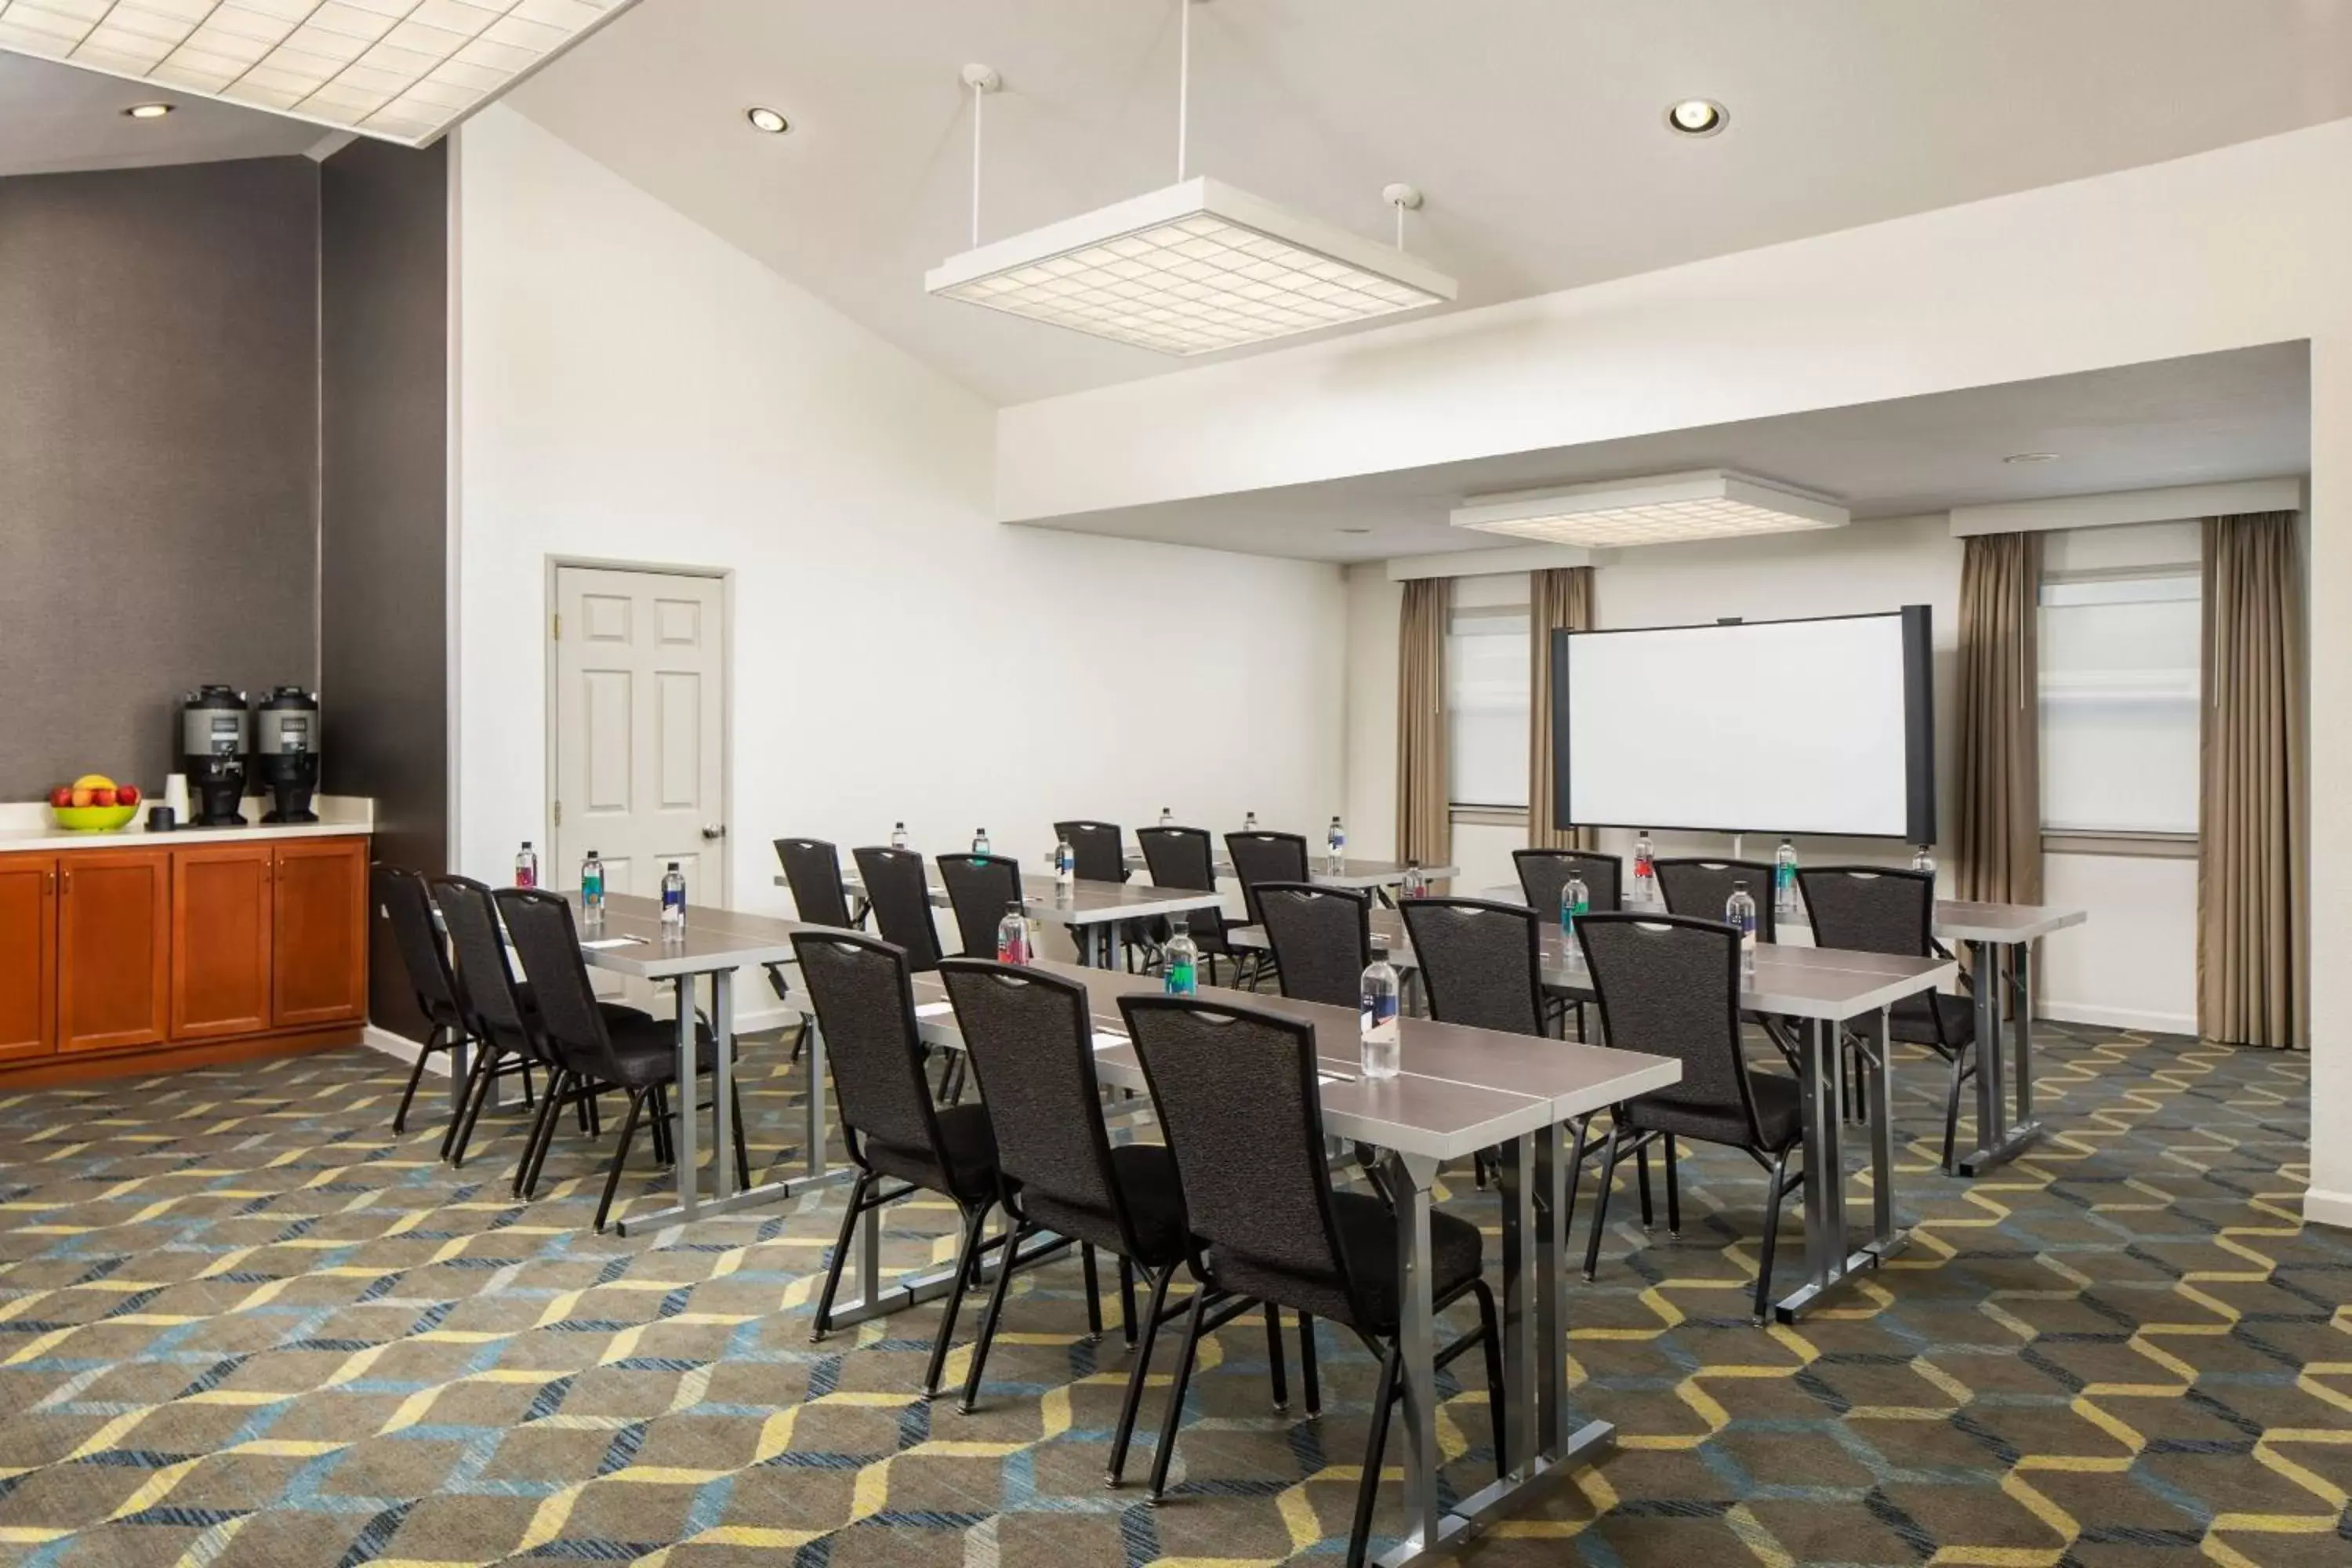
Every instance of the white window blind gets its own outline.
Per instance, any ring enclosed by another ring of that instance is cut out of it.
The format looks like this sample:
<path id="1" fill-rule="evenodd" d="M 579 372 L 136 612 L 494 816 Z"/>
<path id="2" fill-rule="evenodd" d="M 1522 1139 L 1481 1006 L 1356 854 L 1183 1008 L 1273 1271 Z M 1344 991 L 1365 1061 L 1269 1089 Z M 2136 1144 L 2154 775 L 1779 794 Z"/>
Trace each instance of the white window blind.
<path id="1" fill-rule="evenodd" d="M 1458 606 L 1449 613 L 1446 650 L 1450 803 L 1458 806 L 1523 808 L 1527 805 L 1530 733 L 1530 613 L 1528 605 Z"/>
<path id="2" fill-rule="evenodd" d="M 2043 826 L 2057 831 L 2195 833 L 2198 825 L 2200 681 L 2200 584 L 2195 567 L 2168 567 L 2045 581 L 2040 591 L 2039 650 Z"/>

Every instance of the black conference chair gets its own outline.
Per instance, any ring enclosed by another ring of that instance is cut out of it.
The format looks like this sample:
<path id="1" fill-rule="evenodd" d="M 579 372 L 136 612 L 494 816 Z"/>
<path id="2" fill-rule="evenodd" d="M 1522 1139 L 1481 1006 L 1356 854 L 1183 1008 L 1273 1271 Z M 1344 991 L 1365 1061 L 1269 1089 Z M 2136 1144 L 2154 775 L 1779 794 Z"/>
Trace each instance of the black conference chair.
<path id="1" fill-rule="evenodd" d="M 370 870 L 373 900 L 392 931 L 394 942 L 427 1028 L 392 1123 L 394 1134 L 404 1133 L 405 1120 L 430 1058 L 440 1051 L 455 1052 L 473 1041 L 444 939 L 435 926 L 431 894 L 425 876 L 405 868 L 378 864 Z"/>
<path id="2" fill-rule="evenodd" d="M 489 887 L 466 877 L 444 876 L 427 879 L 455 959 L 454 970 L 468 1030 L 477 1044 L 474 1062 L 460 1097 L 460 1110 L 444 1138 L 443 1157 L 460 1168 L 476 1126 L 496 1082 L 513 1076 L 522 1079 L 525 1107 L 534 1107 L 530 1073 L 534 1066 L 553 1068 L 530 1019 L 529 994 L 515 982 Z"/>
<path id="3" fill-rule="evenodd" d="M 995 958 L 999 928 L 1010 906 L 1024 905 L 1024 893 L 1017 861 L 1009 858 L 967 854 L 939 855 L 936 859 L 958 929 L 963 957 Z"/>
<path id="4" fill-rule="evenodd" d="M 963 1224 L 957 1268 L 932 1348 L 923 1387 L 935 1397 L 963 1294 L 978 1279 L 982 1254 L 1003 1241 L 983 1236 L 1001 1187 L 989 1113 L 980 1105 L 935 1106 L 924 1079 L 907 953 L 895 944 L 850 932 L 799 931 L 792 939 L 824 1036 L 848 1158 L 856 1170 L 815 1312 L 811 1341 L 821 1341 L 832 1329 L 832 1307 L 859 1221 L 868 1211 L 924 1190 L 945 1197 L 957 1206 Z"/>
<path id="5" fill-rule="evenodd" d="M 1623 862 L 1621 857 L 1596 852 L 1551 848 L 1527 848 L 1514 851 L 1515 868 L 1525 896 L 1540 919 L 1558 921 L 1562 890 L 1572 874 L 1584 881 L 1591 912 L 1612 912 L 1622 908 Z M 1578 1040 L 1587 1039 L 1584 999 L 1562 997 L 1552 1002 L 1549 1006 L 1563 1018 L 1571 1011 L 1576 1020 Z"/>
<path id="6" fill-rule="evenodd" d="M 777 838 L 772 843 L 792 894 L 797 918 L 803 922 L 848 929 L 863 927 L 864 911 L 852 911 L 844 886 L 837 849 L 832 843 L 814 838 Z"/>
<path id="7" fill-rule="evenodd" d="M 1086 820 L 1071 820 L 1054 824 L 1058 839 L 1070 843 L 1074 851 L 1075 875 L 1084 880 L 1120 883 L 1130 879 L 1123 846 L 1122 829 L 1115 824 Z"/>
<path id="8" fill-rule="evenodd" d="M 1322 887 L 1304 882 L 1264 882 L 1256 889 L 1264 931 L 1273 954 L 1283 996 L 1354 1009 L 1360 1005 L 1363 971 L 1372 963 L 1370 920 L 1371 899 L 1369 890 Z"/>
<path id="9" fill-rule="evenodd" d="M 1332 1189 L 1326 1157 L 1314 1027 L 1299 1020 L 1174 995 L 1123 995 L 1121 1010 L 1144 1068 L 1159 1120 L 1181 1173 L 1191 1244 L 1190 1268 L 1200 1284 L 1192 1300 L 1150 1479 L 1151 1500 L 1163 1499 L 1196 1348 L 1216 1315 L 1229 1318 L 1235 1304 L 1262 1303 L 1271 1324 L 1282 1306 L 1352 1330 L 1381 1364 L 1346 1563 L 1356 1568 L 1364 1561 L 1391 1407 L 1401 1395 L 1402 1267 L 1394 1215 L 1375 1197 Z M 1493 1295 L 1482 1279 L 1483 1242 L 1475 1224 L 1440 1212 L 1431 1215 L 1431 1293 L 1438 1310 L 1475 1296 L 1480 1324 L 1436 1353 L 1441 1367 L 1475 1344 L 1485 1349 L 1497 1474 L 1508 1471 L 1505 1388 Z"/>
<path id="10" fill-rule="evenodd" d="M 676 1089 L 675 1115 L 691 1116 L 698 1111 L 694 1083 L 678 1084 L 676 1024 L 633 1009 L 616 1008 L 597 1001 L 590 980 L 570 903 L 563 896 L 545 889 L 498 889 L 492 897 L 530 982 L 534 1029 L 573 1096 L 617 1089 L 627 1097 L 627 1107 L 594 1218 L 594 1230 L 604 1231 L 639 1122 L 650 1109 L 655 1118 L 656 1157 L 667 1163 L 674 1158 L 671 1089 Z M 526 1191 L 533 1184 L 564 1095 L 551 1087 L 522 1184 Z M 748 1190 L 751 1179 L 739 1089 L 729 1104 L 737 1179 Z M 698 1017 L 694 1021 L 696 1078 L 716 1073 L 717 1044 L 709 1027 Z"/>
<path id="11" fill-rule="evenodd" d="M 1931 873 L 1867 866 L 1801 868 L 1798 878 L 1817 944 L 1824 948 L 1919 957 L 1948 956 L 1932 936 L 1935 882 Z M 1949 1072 L 1941 1162 L 1947 1173 L 1954 1173 L 1958 1121 L 1964 1084 L 1979 1068 L 1974 1058 L 1975 1015 L 1972 998 L 1928 990 L 1897 1003 L 1890 1011 L 1889 1022 L 1894 1040 L 1929 1047 L 1947 1063 Z M 1875 1015 L 1860 1026 L 1865 1035 L 1876 1034 Z"/>
<path id="12" fill-rule="evenodd" d="M 1768 1310 L 1780 1201 L 1801 1185 L 1806 1172 L 1790 1175 L 1787 1160 L 1803 1145 L 1801 1089 L 1792 1079 L 1748 1070 L 1741 1048 L 1741 955 L 1738 931 L 1720 921 L 1621 913 L 1588 917 L 1577 926 L 1611 1043 L 1621 1048 L 1679 1059 L 1684 1077 L 1672 1088 L 1635 1098 L 1616 1110 L 1604 1153 L 1584 1272 L 1587 1281 L 1594 1278 L 1616 1163 L 1623 1153 L 1663 1141 L 1670 1233 L 1679 1231 L 1677 1137 L 1738 1147 L 1767 1169 L 1766 1215 L 1752 1313 L 1759 1324 Z"/>
<path id="13" fill-rule="evenodd" d="M 916 973 L 936 970 L 941 955 L 923 858 L 918 851 L 880 847 L 860 847 L 852 851 L 878 934 L 905 952 L 909 969 Z"/>
<path id="14" fill-rule="evenodd" d="M 1153 886 L 1180 890 L 1216 891 L 1216 876 L 1210 836 L 1202 829 L 1171 826 L 1139 828 L 1135 835 L 1145 858 L 1147 872 Z M 1187 929 L 1202 960 L 1204 984 L 1215 984 L 1218 960 L 1238 968 L 1241 959 L 1227 941 L 1227 922 L 1222 908 L 1204 908 L 1188 912 Z"/>
<path id="15" fill-rule="evenodd" d="M 1302 835 L 1261 830 L 1226 834 L 1228 856 L 1243 891 L 1248 923 L 1263 925 L 1264 916 L 1255 892 L 1263 882 L 1305 883 L 1312 880 L 1307 844 Z M 1269 952 L 1261 952 L 1244 961 L 1244 976 L 1235 983 L 1246 986 L 1254 984 L 1275 963 Z"/>
<path id="16" fill-rule="evenodd" d="M 1721 923 L 1736 884 L 1744 882 L 1759 910 L 1758 941 L 1768 943 L 1777 942 L 1776 909 L 1773 895 L 1774 867 L 1767 862 L 1686 858 L 1658 858 L 1654 863 L 1661 894 L 1670 914 Z"/>
<path id="17" fill-rule="evenodd" d="M 1017 1257 L 1022 1242 L 1044 1230 L 1080 1244 L 1092 1332 L 1101 1332 L 1096 1265 L 1097 1248 L 1118 1258 L 1126 1338 L 1137 1352 L 1112 1448 L 1108 1472 L 1115 1485 L 1128 1449 L 1170 1283 L 1187 1253 L 1181 1194 L 1174 1159 L 1163 1145 L 1111 1143 L 1101 1111 L 1087 991 L 1076 982 L 1033 968 L 951 957 L 940 969 L 983 1099 L 997 1150 L 1002 1201 L 1015 1225 L 988 1304 L 969 1366 L 961 1409 L 973 1409 L 1013 1272 L 1034 1260 Z M 1133 1286 L 1137 1266 L 1151 1279 L 1149 1310 L 1139 1320 Z"/>

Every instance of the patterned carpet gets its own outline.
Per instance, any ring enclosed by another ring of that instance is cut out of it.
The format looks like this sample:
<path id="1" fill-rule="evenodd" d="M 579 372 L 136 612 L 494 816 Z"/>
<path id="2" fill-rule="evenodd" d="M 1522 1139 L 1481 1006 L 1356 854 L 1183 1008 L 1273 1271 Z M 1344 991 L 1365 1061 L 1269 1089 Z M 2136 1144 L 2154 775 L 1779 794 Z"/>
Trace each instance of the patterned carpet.
<path id="1" fill-rule="evenodd" d="M 839 1214 L 835 1192 L 644 1240 L 588 1233 L 599 1160 L 576 1130 L 560 1139 L 537 1204 L 507 1196 L 520 1123 L 508 1119 L 458 1173 L 437 1163 L 436 1117 L 389 1136 L 401 1066 L 361 1050 L 72 1089 L 0 1094 L 0 1563 L 34 1566 L 463 1564 L 551 1559 L 810 1567 L 1333 1561 L 1343 1545 L 1374 1367 L 1354 1344 L 1324 1339 L 1325 1415 L 1313 1420 L 1272 1412 L 1260 1325 L 1244 1318 L 1206 1350 L 1167 1507 L 1099 1479 L 1127 1360 L 1117 1331 L 1088 1343 L 1076 1263 L 1055 1264 L 1012 1302 L 980 1412 L 913 1396 L 936 1306 L 809 1344 L 806 1310 Z M 2352 1561 L 2352 1237 L 2297 1227 L 2308 1092 L 2305 1058 L 2057 1026 L 2042 1032 L 2042 1106 L 2059 1133 L 2026 1162 L 1971 1184 L 1935 1171 L 1937 1069 L 1898 1064 L 1909 1254 L 1794 1330 L 1748 1326 L 1761 1174 L 1741 1155 L 1704 1152 L 1686 1164 L 1684 1237 L 1644 1236 L 1621 1199 L 1595 1285 L 1577 1287 L 1573 1352 L 1580 1410 L 1620 1424 L 1621 1447 L 1470 1553 L 1478 1563 L 2342 1564 Z M 747 1048 L 754 1145 L 773 1160 L 795 1122 L 796 1080 L 772 1041 Z M 1472 1489 L 1492 1472 L 1476 1373 L 1440 1414 L 1450 1484 Z M 953 1215 L 939 1204 L 891 1209 L 891 1262 L 947 1261 Z M 641 1152 L 640 1207 L 660 1203 L 661 1178 Z M 1484 1217 L 1465 1178 L 1448 1203 Z"/>

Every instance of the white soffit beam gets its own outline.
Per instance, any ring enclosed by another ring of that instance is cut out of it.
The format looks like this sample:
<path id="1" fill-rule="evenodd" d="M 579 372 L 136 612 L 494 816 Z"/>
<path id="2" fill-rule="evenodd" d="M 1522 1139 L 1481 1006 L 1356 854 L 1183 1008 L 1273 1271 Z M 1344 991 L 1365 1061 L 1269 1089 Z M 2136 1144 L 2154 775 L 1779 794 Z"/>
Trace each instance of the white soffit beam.
<path id="1" fill-rule="evenodd" d="M 1710 469 L 1470 498 L 1450 513 L 1453 526 L 1549 542 L 1606 548 L 1843 527 L 1851 521 L 1847 510 L 1824 498 L 1726 470 Z"/>
<path id="2" fill-rule="evenodd" d="M 2305 479 L 2299 475 L 2266 479 L 1958 507 L 1950 510 L 1950 532 L 1957 537 L 2011 532 L 2042 531 L 2179 521 L 2263 511 L 2298 511 L 2305 509 Z"/>
<path id="3" fill-rule="evenodd" d="M 1537 544 L 1485 550 L 1467 550 L 1390 558 L 1386 563 L 1387 578 L 1398 582 L 1440 577 L 1455 578 L 1599 564 L 1598 552 L 1575 546 Z"/>
<path id="4" fill-rule="evenodd" d="M 166 93 L 193 94 L 411 146 L 424 146 L 635 4 L 637 0 L 0 0 L 0 48 L 141 82 Z"/>
<path id="5" fill-rule="evenodd" d="M 927 272 L 926 291 L 1172 355 L 1204 353 L 1452 301 L 1458 291 L 1454 280 L 1406 253 L 1270 203 L 1210 178 L 1200 177 L 965 251 Z"/>

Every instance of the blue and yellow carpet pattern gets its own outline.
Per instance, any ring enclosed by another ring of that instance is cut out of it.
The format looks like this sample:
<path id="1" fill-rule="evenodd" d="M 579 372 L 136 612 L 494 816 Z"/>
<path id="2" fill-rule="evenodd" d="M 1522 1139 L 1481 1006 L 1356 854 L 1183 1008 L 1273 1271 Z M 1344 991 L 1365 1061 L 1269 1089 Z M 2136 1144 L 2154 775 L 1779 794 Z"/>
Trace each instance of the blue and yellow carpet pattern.
<path id="1" fill-rule="evenodd" d="M 1054 1264 L 1011 1302 L 982 1409 L 966 1417 L 916 1393 L 936 1305 L 810 1344 L 807 1310 L 838 1219 L 838 1190 L 818 1190 L 767 1212 L 626 1240 L 588 1232 L 602 1152 L 567 1125 L 535 1204 L 508 1195 L 520 1118 L 488 1122 L 464 1171 L 439 1163 L 436 1113 L 389 1134 L 403 1066 L 361 1050 L 0 1098 L 0 1563 L 45 1568 L 611 1562 L 690 1567 L 1334 1562 L 1343 1544 L 1375 1368 L 1357 1346 L 1324 1338 L 1324 1415 L 1272 1410 L 1260 1324 L 1242 1319 L 1206 1349 L 1166 1507 L 1102 1487 L 1103 1457 L 1128 1363 L 1117 1329 L 1089 1342 L 1076 1262 Z M 2307 1116 L 2306 1058 L 2052 1026 L 2042 1030 L 2041 1105 L 2056 1135 L 2020 1163 L 1969 1183 L 1934 1168 L 1941 1069 L 1917 1058 L 1898 1064 L 1903 1210 L 1916 1242 L 1895 1264 L 1793 1329 L 1748 1325 L 1763 1178 L 1742 1155 L 1707 1151 L 1685 1158 L 1684 1235 L 1644 1234 L 1621 1194 L 1596 1284 L 1576 1287 L 1572 1351 L 1580 1411 L 1619 1425 L 1619 1449 L 1471 1552 L 1481 1564 L 2337 1564 L 2352 1561 L 2352 1237 L 2297 1225 Z M 752 1141 L 762 1161 L 787 1156 L 800 1085 L 778 1043 L 746 1045 Z M 1450 1485 L 1475 1488 L 1492 1459 L 1475 1373 L 1441 1412 Z M 888 1262 L 948 1260 L 952 1211 L 912 1203 L 889 1210 Z M 644 1140 L 626 1192 L 656 1207 L 665 1184 Z M 1465 1170 L 1446 1196 L 1457 1213 L 1486 1217 Z M 1147 1400 L 1140 1476 L 1160 1397 Z"/>

